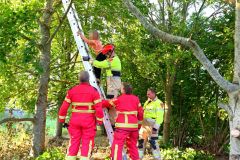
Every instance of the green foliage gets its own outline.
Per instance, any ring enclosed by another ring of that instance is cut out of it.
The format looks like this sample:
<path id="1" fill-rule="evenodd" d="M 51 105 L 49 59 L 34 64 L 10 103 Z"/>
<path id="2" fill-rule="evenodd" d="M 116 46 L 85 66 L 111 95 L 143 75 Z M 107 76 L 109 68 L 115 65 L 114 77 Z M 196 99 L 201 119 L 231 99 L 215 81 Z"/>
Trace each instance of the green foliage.
<path id="1" fill-rule="evenodd" d="M 36 97 L 35 92 L 37 76 L 38 76 L 38 58 L 38 51 L 36 46 L 37 40 L 39 35 L 36 29 L 38 26 L 36 19 L 40 18 L 39 17 L 39 8 L 41 4 L 39 1 L 32 0 L 34 1 L 27 1 L 23 2 L 17 1 L 6 3 L 0 3 L 1 10 L 0 27 L 1 25 L 0 34 L 0 43 L 2 44 L 0 47 L 0 78 L 4 83 L 4 85 L 0 85 L 1 91 L 1 98 L 0 106 L 1 110 L 6 107 L 11 108 L 21 108 L 33 113 Z"/>
<path id="2" fill-rule="evenodd" d="M 35 159 L 37 160 L 63 160 L 65 159 L 65 155 L 60 148 L 55 147 L 53 148 L 48 148 L 47 151 L 46 151 L 40 156 Z"/>
<path id="3" fill-rule="evenodd" d="M 191 148 L 187 148 L 184 150 L 180 150 L 176 148 L 172 148 L 174 149 L 165 149 L 161 150 L 162 158 L 163 156 L 165 160 L 204 160 L 214 160 L 215 158 L 211 155 L 202 151 L 198 151 Z M 62 152 L 62 148 L 58 147 L 53 147 L 55 148 L 50 148 L 46 151 L 40 156 L 35 159 L 37 160 L 64 160 L 65 156 L 66 155 Z M 111 159 L 108 157 L 104 159 L 107 160 Z"/>
<path id="4" fill-rule="evenodd" d="M 176 148 L 172 148 L 174 149 L 165 149 L 161 151 L 161 153 L 165 160 L 213 160 L 215 159 L 212 155 L 205 153 L 202 151 L 197 151 L 191 148 L 187 148 L 184 150 L 180 150 Z"/>
<path id="5" fill-rule="evenodd" d="M 171 146 L 187 147 L 192 146 L 199 148 L 203 147 L 212 152 L 216 153 L 222 148 L 227 148 L 228 132 L 228 118 L 225 112 L 218 109 L 217 104 L 220 100 L 225 101 L 227 96 L 216 84 L 190 51 L 177 45 L 166 44 L 159 40 L 144 29 L 136 18 L 131 15 L 123 5 L 121 1 L 99 0 L 78 0 L 74 2 L 81 21 L 85 34 L 94 29 L 99 30 L 103 44 L 112 43 L 116 44 L 116 53 L 122 61 L 122 81 L 130 82 L 133 86 L 135 92 L 141 99 L 142 103 L 146 100 L 146 91 L 148 87 L 156 88 L 159 98 L 164 102 L 166 92 L 167 74 L 172 75 L 176 73 L 173 88 L 171 128 Z M 43 1 L 34 0 L 24 1 L 11 1 L 4 3 L 0 3 L 1 10 L 0 23 L 0 112 L 6 107 L 11 108 L 20 108 L 33 114 L 38 87 L 39 76 L 43 71 L 39 63 L 39 51 L 37 44 L 40 38 L 38 20 L 42 11 Z M 192 8 L 200 2 L 192 0 L 174 1 L 174 5 L 166 7 L 164 20 L 158 6 L 145 1 L 136 0 L 132 1 L 141 11 L 156 27 L 173 34 L 191 38 L 197 41 L 209 59 L 226 79 L 232 80 L 233 58 L 234 9 L 228 5 L 221 9 L 222 13 L 207 19 L 203 13 L 198 14 L 197 11 L 188 10 L 184 16 L 184 7 Z M 48 105 L 47 116 L 56 117 L 58 108 L 61 104 L 68 89 L 78 83 L 77 75 L 79 71 L 83 69 L 72 34 L 67 19 L 52 42 L 51 59 L 51 73 L 48 91 Z M 163 153 L 168 157 L 172 156 L 184 159 L 209 159 L 201 152 L 188 149 L 183 151 L 175 150 L 164 150 Z M 58 25 L 62 14 L 61 4 L 55 6 L 51 29 L 51 34 Z M 55 148 L 44 153 L 45 158 L 50 156 L 63 158 L 59 150 Z M 205 1 L 207 7 L 221 4 L 224 2 Z"/>
<path id="6" fill-rule="evenodd" d="M 32 125 L 28 123 L 17 123 L 15 126 L 14 124 L 10 122 L 11 123 L 7 123 L 4 125 L 0 126 L 0 142 L 1 140 L 0 147 L 0 159 L 4 160 L 15 159 L 27 159 L 29 158 L 29 154 L 31 147 L 31 138 L 32 138 L 30 126 Z"/>

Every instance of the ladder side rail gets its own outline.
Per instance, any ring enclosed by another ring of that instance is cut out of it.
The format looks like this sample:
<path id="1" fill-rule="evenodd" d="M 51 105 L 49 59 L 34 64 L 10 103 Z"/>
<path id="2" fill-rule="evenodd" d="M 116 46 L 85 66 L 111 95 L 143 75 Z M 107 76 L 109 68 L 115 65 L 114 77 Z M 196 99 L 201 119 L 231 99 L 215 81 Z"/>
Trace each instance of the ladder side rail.
<path id="1" fill-rule="evenodd" d="M 73 32 L 74 38 L 76 42 L 78 50 L 82 57 L 91 55 L 87 54 L 87 44 L 85 47 L 85 41 L 84 43 L 80 36 L 77 35 L 78 30 L 79 32 L 79 26 L 81 31 L 82 30 L 81 25 L 77 20 L 76 22 L 76 17 L 78 18 L 75 13 L 74 6 L 74 4 L 72 4 L 72 6 L 69 11 L 67 15 L 72 32 Z M 91 64 L 87 61 L 83 61 L 83 65 L 86 71 L 88 71 L 90 76 L 90 84 L 97 89 L 99 93 L 101 93 L 102 98 L 104 98 L 105 94 L 104 93 L 99 87 L 96 82 L 96 80 Z M 106 129 L 107 134 L 110 142 L 111 145 L 113 141 L 113 131 L 108 114 L 107 109 L 104 109 L 104 125 Z M 69 0 L 61 0 L 63 1 L 63 5 L 65 10 L 67 9 L 70 2 Z"/>
<path id="2" fill-rule="evenodd" d="M 83 56 L 81 57 L 89 56 L 91 59 L 91 55 L 87 52 L 89 51 L 88 47 L 82 39 L 77 34 L 78 31 L 82 32 L 83 34 L 81 24 L 77 14 L 76 13 L 75 7 L 73 3 L 72 2 L 72 6 L 69 11 L 67 15 L 74 37 L 75 40 L 80 54 Z M 98 92 L 101 93 L 102 98 L 105 98 L 105 94 L 104 93 L 97 84 L 96 82 L 96 78 L 93 72 L 93 70 L 91 64 L 87 61 L 83 61 L 83 63 L 85 70 L 89 72 L 90 76 L 90 83 L 93 87 L 97 88 Z M 103 109 L 104 115 L 104 124 L 110 144 L 111 145 L 113 141 L 113 130 L 110 122 L 109 115 L 107 109 Z M 62 0 L 65 11 L 66 11 L 70 2 L 69 0 Z M 125 151 L 123 151 L 123 159 L 126 160 L 127 158 Z"/>

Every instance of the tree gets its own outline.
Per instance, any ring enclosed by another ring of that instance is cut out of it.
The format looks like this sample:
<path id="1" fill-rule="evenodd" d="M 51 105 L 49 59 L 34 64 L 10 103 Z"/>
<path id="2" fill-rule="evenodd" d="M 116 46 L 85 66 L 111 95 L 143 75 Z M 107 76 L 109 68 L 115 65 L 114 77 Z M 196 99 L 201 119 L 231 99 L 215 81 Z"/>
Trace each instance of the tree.
<path id="1" fill-rule="evenodd" d="M 35 118 L 33 129 L 33 148 L 34 156 L 39 156 L 44 151 L 45 147 L 45 135 L 46 115 L 46 111 L 48 104 L 48 86 L 50 75 L 50 66 L 51 44 L 51 40 L 49 43 L 50 35 L 50 30 L 51 20 L 53 12 L 53 0 L 47 0 L 46 3 L 43 14 L 42 18 L 39 22 L 40 25 L 41 35 L 40 49 L 41 55 L 40 64 L 43 70 L 43 72 L 40 76 L 39 83 L 39 87 L 35 111 L 36 109 Z"/>
<path id="2" fill-rule="evenodd" d="M 149 32 L 162 40 L 166 42 L 175 44 L 179 44 L 192 50 L 194 55 L 206 69 L 210 75 L 218 85 L 228 93 L 229 101 L 227 105 L 221 104 L 219 105 L 226 110 L 229 115 L 229 125 L 231 131 L 236 130 L 239 132 L 240 128 L 239 129 L 240 121 L 240 104 L 239 100 L 240 96 L 239 91 L 240 69 L 240 40 L 239 42 L 240 34 L 240 23 L 239 19 L 240 13 L 240 3 L 236 0 L 236 11 L 235 34 L 235 45 L 234 68 L 234 74 L 232 83 L 226 80 L 220 75 L 218 71 L 205 55 L 203 51 L 197 43 L 191 39 L 173 35 L 162 31 L 158 29 L 148 22 L 146 18 L 142 14 L 129 0 L 122 0 L 131 13 L 137 17 L 142 24 Z M 240 144 L 239 135 L 234 137 L 231 133 L 230 140 L 230 159 L 240 159 Z"/>
<path id="3" fill-rule="evenodd" d="M 25 72 L 30 73 L 30 80 L 34 78 L 34 84 L 39 77 L 39 81 L 38 92 L 33 94 L 37 95 L 37 100 L 35 102 L 35 109 L 34 118 L 10 118 L 2 120 L 0 123 L 4 123 L 10 121 L 33 121 L 33 141 L 32 150 L 35 157 L 39 155 L 44 151 L 45 147 L 45 140 L 46 112 L 49 107 L 49 103 L 48 99 L 49 97 L 48 93 L 50 78 L 50 67 L 52 47 L 52 42 L 64 21 L 64 20 L 69 9 L 67 9 L 66 13 L 59 19 L 59 23 L 56 24 L 56 28 L 53 26 L 53 31 L 51 30 L 53 21 L 52 19 L 53 15 L 59 4 L 59 2 L 54 3 L 54 0 L 46 0 L 44 8 L 41 12 L 38 7 L 42 7 L 44 1 L 38 2 L 34 1 L 26 2 L 17 2 L 24 4 L 22 5 L 31 11 L 26 14 L 25 10 L 20 8 L 19 12 L 13 11 L 9 8 L 8 16 L 13 17 L 15 21 L 9 25 L 15 26 L 17 21 L 19 25 L 16 28 L 10 27 L 14 29 L 5 30 L 5 32 L 8 32 L 9 39 L 10 44 L 8 48 L 1 47 L 3 50 L 3 55 L 1 55 L 1 61 L 4 65 L 0 67 L 4 68 L 3 72 L 8 72 L 14 75 L 11 70 L 7 71 L 7 65 L 16 65 L 17 68 L 23 69 L 23 73 Z M 11 55 L 11 51 L 16 53 L 18 49 L 13 48 L 18 45 L 17 43 L 18 41 L 21 45 L 22 39 L 31 44 L 29 47 L 23 47 L 27 54 L 24 62 L 31 62 L 32 59 L 36 60 L 36 66 L 29 69 L 25 69 L 29 67 L 24 63 L 21 67 L 20 59 L 16 59 L 13 64 L 9 59 L 13 60 L 16 57 Z M 21 94 L 16 94 L 16 90 L 14 95 L 7 95 L 10 97 L 4 101 L 10 101 L 11 99 L 16 97 L 21 100 Z M 32 32 L 36 32 L 37 22 L 38 22 L 40 29 L 40 33 L 38 34 Z M 27 84 L 21 81 L 20 85 L 28 85 L 32 84 L 29 80 Z M 32 107 L 25 107 L 27 108 L 20 107 L 33 112 Z M 14 79 L 5 74 L 5 79 Z M 26 21 L 28 13 L 31 20 Z M 2 21 L 5 25 L 4 28 L 8 28 L 6 22 Z M 37 14 L 37 20 L 31 17 L 35 17 L 33 16 Z M 30 86 L 33 91 L 36 86 Z M 40 37 L 40 42 L 37 41 L 39 35 Z M 36 55 L 40 54 L 40 60 Z M 3 40 L 8 41 L 8 37 L 7 39 L 0 39 Z M 70 5 L 71 7 L 72 2 L 71 0 Z M 16 76 L 18 78 L 22 76 Z M 15 79 L 14 83 L 17 83 Z M 20 86 L 14 86 L 17 88 Z M 26 87 L 23 91 L 26 91 Z M 25 101 L 27 101 L 25 96 Z"/>

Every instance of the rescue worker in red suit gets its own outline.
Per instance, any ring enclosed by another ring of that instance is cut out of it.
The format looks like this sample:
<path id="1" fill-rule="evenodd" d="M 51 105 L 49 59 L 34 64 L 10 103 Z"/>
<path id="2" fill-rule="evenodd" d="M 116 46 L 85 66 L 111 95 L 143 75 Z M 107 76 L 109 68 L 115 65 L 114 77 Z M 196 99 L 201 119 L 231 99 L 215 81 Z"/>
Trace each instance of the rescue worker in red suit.
<path id="1" fill-rule="evenodd" d="M 100 96 L 97 90 L 89 84 L 89 75 L 87 71 L 82 71 L 79 76 L 80 80 L 80 84 L 75 86 L 68 91 L 65 99 L 59 111 L 59 122 L 64 123 L 66 127 L 65 119 L 68 109 L 71 103 L 71 108 L 72 112 L 68 128 L 68 130 L 70 137 L 70 142 L 66 158 L 68 160 L 76 160 L 79 150 L 81 154 L 80 160 L 87 160 L 91 157 L 91 152 L 94 146 L 94 138 L 96 134 L 96 124 L 102 125 L 103 121 L 103 116 L 102 105 L 101 101 Z M 81 148 L 79 147 L 81 142 Z"/>
<path id="2" fill-rule="evenodd" d="M 114 138 L 113 143 L 111 149 L 111 154 L 112 160 L 122 160 L 122 153 L 125 140 L 126 142 L 127 140 L 127 145 L 128 151 L 132 160 L 139 160 L 139 155 L 137 146 L 138 136 L 138 130 L 141 126 L 141 123 L 143 119 L 143 109 L 141 105 L 138 97 L 132 94 L 132 89 L 131 85 L 127 83 L 123 83 L 121 87 L 121 91 L 122 95 L 114 99 L 108 100 L 104 100 L 103 103 L 103 107 L 115 107 L 117 111 L 117 116 L 115 125 Z"/>

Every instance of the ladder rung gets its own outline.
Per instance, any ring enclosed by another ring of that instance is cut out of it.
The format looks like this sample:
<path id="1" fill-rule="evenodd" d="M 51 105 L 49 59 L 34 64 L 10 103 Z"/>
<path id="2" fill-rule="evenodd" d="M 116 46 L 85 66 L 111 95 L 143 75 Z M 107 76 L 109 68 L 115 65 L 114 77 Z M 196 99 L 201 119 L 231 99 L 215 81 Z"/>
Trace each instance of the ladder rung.
<path id="1" fill-rule="evenodd" d="M 78 50 L 82 57 L 87 56 L 89 56 L 91 59 L 91 54 L 90 56 L 89 51 L 87 44 L 77 35 L 78 30 L 79 31 L 83 33 L 82 28 L 79 17 L 78 16 L 74 5 L 73 2 L 67 15 L 68 20 L 73 34 L 74 36 L 75 41 L 77 45 Z M 90 84 L 97 89 L 102 98 L 106 99 L 103 89 L 97 85 L 95 75 L 94 75 L 92 67 L 89 61 L 82 61 L 83 65 L 86 71 L 88 71 L 90 76 Z M 104 115 L 104 124 L 107 134 L 110 144 L 112 144 L 113 140 L 113 130 L 110 122 L 108 113 L 106 109 L 103 109 Z M 65 12 L 66 12 L 70 3 L 70 1 L 68 0 L 62 0 Z M 126 160 L 126 155 L 124 151 L 124 153 L 123 160 Z"/>

